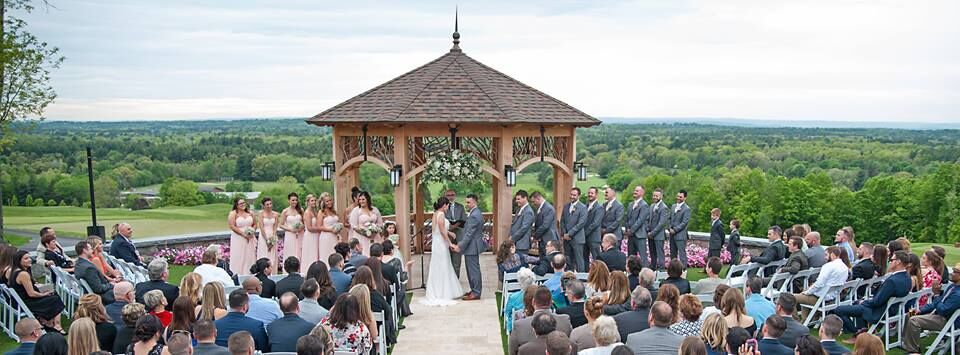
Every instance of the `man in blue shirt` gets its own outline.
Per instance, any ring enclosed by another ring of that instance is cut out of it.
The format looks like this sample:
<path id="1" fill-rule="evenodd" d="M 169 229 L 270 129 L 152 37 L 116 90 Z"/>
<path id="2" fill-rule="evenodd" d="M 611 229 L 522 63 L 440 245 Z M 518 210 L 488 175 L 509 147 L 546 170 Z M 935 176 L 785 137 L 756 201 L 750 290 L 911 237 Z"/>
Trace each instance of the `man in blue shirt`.
<path id="1" fill-rule="evenodd" d="M 335 287 L 337 296 L 346 292 L 348 292 L 352 281 L 352 277 L 343 271 L 344 264 L 343 257 L 337 253 L 333 253 L 328 258 L 328 264 L 330 267 L 330 275 L 333 286 Z"/>
<path id="2" fill-rule="evenodd" d="M 840 247 L 847 252 L 849 258 L 848 260 L 852 263 L 856 260 L 855 246 L 850 243 L 852 236 L 849 229 L 848 231 L 846 227 L 845 228 L 839 229 L 835 237 L 836 245 Z"/>
<path id="3" fill-rule="evenodd" d="M 934 293 L 938 293 L 941 295 L 928 302 L 925 306 L 918 310 L 912 309 L 909 314 L 904 333 L 903 349 L 909 353 L 921 353 L 919 342 L 920 335 L 922 330 L 942 330 L 946 324 L 947 319 L 951 317 L 960 307 L 960 290 L 956 289 L 960 281 L 960 262 L 953 269 L 950 275 L 950 283 L 943 292 L 939 292 L 941 287 L 939 283 L 934 283 L 933 287 Z"/>
<path id="4" fill-rule="evenodd" d="M 231 292 L 228 301 L 230 309 L 229 313 L 220 319 L 214 322 L 217 330 L 216 340 L 216 344 L 224 347 L 228 346 L 228 339 L 235 333 L 247 331 L 254 339 L 256 350 L 263 352 L 269 352 L 269 342 L 264 323 L 245 315 L 249 309 L 249 297 L 245 290 L 238 289 Z"/>
<path id="5" fill-rule="evenodd" d="M 32 355 L 34 351 L 36 341 L 39 338 L 43 331 L 41 325 L 36 319 L 30 318 L 24 318 L 15 323 L 15 334 L 20 338 L 21 346 L 4 354 L 7 355 Z"/>
<path id="6" fill-rule="evenodd" d="M 762 327 L 766 319 L 775 313 L 775 305 L 770 301 L 763 297 L 760 293 L 762 289 L 762 281 L 757 275 L 749 278 L 746 284 L 746 291 L 745 306 L 747 314 L 754 319 L 758 328 Z"/>
<path id="7" fill-rule="evenodd" d="M 277 302 L 273 300 L 260 297 L 262 290 L 261 282 L 255 277 L 245 279 L 243 283 L 243 288 L 248 295 L 249 299 L 249 307 L 246 316 L 262 322 L 266 325 L 278 319 L 284 317 Z"/>
<path id="8" fill-rule="evenodd" d="M 559 253 L 554 255 L 551 261 L 551 265 L 553 269 L 553 274 L 544 284 L 550 291 L 555 304 L 559 308 L 565 307 L 567 304 L 562 285 L 562 277 L 566 267 L 565 255 Z"/>

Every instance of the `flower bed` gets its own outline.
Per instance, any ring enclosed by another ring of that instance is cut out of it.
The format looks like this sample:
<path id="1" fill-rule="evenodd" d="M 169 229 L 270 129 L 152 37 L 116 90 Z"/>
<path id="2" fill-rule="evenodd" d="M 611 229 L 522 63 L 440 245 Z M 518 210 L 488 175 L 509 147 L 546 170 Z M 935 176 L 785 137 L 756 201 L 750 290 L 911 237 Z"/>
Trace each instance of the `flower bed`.
<path id="1" fill-rule="evenodd" d="M 174 265 L 201 265 L 202 256 L 206 249 L 206 246 L 193 246 L 195 247 L 175 248 L 161 248 L 153 254 L 153 257 L 160 257 L 166 259 L 169 264 Z M 230 249 L 229 244 L 221 245 L 223 260 L 229 261 L 230 255 Z M 278 260 L 283 260 L 283 241 L 282 238 L 277 241 Z"/>
<path id="2" fill-rule="evenodd" d="M 686 249 L 688 267 L 704 267 L 708 258 L 708 250 L 694 243 L 689 243 L 689 240 Z M 720 260 L 724 264 L 730 264 L 732 256 L 730 252 L 725 248 L 721 250 Z M 671 260 L 670 255 L 670 247 L 668 241 L 664 240 L 664 259 L 667 264 Z M 624 254 L 628 254 L 627 240 L 625 238 L 621 243 L 620 249 Z M 745 248 L 741 248 L 741 258 L 750 255 L 750 254 Z M 649 265 L 651 261 L 648 252 L 648 257 L 647 264 Z"/>

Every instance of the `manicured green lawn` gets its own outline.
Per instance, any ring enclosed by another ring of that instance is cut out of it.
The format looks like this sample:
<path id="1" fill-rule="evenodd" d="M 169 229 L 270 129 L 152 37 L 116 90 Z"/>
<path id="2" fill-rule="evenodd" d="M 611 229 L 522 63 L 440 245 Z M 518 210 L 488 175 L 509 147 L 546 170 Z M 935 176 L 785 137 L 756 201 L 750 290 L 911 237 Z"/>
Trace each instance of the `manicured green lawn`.
<path id="1" fill-rule="evenodd" d="M 8 235 L 3 235 L 3 240 L 4 240 L 12 245 L 17 247 L 22 246 L 29 242 L 30 238 L 17 235 L 6 234 Z"/>
<path id="2" fill-rule="evenodd" d="M 98 224 L 105 225 L 108 234 L 113 224 L 121 222 L 130 222 L 135 231 L 134 238 L 209 232 L 227 230 L 226 219 L 231 206 L 224 204 L 211 204 L 191 207 L 167 207 L 147 210 L 133 211 L 117 208 L 97 209 Z M 10 228 L 32 231 L 49 225 L 57 230 L 58 235 L 78 237 L 86 235 L 86 228 L 90 223 L 90 209 L 75 207 L 6 207 L 4 211 L 6 225 Z"/>

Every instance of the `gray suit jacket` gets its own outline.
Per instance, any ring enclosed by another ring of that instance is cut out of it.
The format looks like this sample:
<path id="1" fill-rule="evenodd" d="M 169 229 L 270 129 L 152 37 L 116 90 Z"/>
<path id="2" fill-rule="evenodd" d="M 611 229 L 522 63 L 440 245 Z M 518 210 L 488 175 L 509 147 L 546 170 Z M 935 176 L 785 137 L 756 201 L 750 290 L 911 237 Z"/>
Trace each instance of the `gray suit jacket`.
<path id="1" fill-rule="evenodd" d="M 539 212 L 536 216 L 534 225 L 535 225 L 533 234 L 534 238 L 545 241 L 557 240 L 558 238 L 556 218 L 556 212 L 553 206 L 548 202 L 544 201 L 542 206 L 539 208 Z"/>
<path id="2" fill-rule="evenodd" d="M 456 242 L 459 243 L 462 239 L 464 232 L 464 228 L 458 228 L 454 227 L 454 223 L 461 220 L 465 220 L 465 209 L 463 205 L 459 203 L 454 203 L 449 206 L 447 213 L 446 211 L 445 217 L 451 224 L 450 230 L 456 234 Z"/>
<path id="3" fill-rule="evenodd" d="M 562 212 L 560 228 L 561 228 L 561 235 L 571 235 L 572 243 L 577 244 L 583 244 L 586 242 L 585 235 L 585 228 L 587 220 L 587 215 L 586 206 L 579 201 L 575 201 L 567 204 Z M 570 204 L 575 204 L 573 215 L 570 212 Z"/>
<path id="4" fill-rule="evenodd" d="M 606 211 L 605 211 L 601 227 L 605 232 L 603 233 L 612 233 L 616 235 L 618 240 L 622 240 L 623 236 L 622 230 L 621 228 L 624 215 L 624 207 L 616 198 L 615 200 L 608 202 L 603 206 Z M 609 210 L 607 208 L 609 204 Z"/>
<path id="5" fill-rule="evenodd" d="M 634 201 L 629 204 L 627 215 L 624 221 L 624 225 L 631 236 L 642 239 L 646 239 L 649 219 L 650 208 L 646 201 L 641 199 L 636 207 L 634 207 Z"/>
<path id="6" fill-rule="evenodd" d="M 510 238 L 515 244 L 517 250 L 529 250 L 531 246 L 532 225 L 535 218 L 531 205 L 527 204 L 514 216 L 510 231 Z"/>
<path id="7" fill-rule="evenodd" d="M 635 355 L 650 355 L 677 354 L 680 344 L 683 340 L 683 338 L 667 328 L 658 327 L 654 326 L 638 333 L 634 333 L 629 335 L 625 344 L 633 351 Z"/>
<path id="8" fill-rule="evenodd" d="M 475 208 L 468 214 L 463 231 L 463 235 L 458 244 L 461 255 L 479 255 L 486 249 L 483 243 L 483 220 L 482 213 L 479 208 Z"/>
<path id="9" fill-rule="evenodd" d="M 515 321 L 513 325 L 513 329 L 509 337 L 509 355 L 517 355 L 519 347 L 537 338 L 531 325 L 533 316 L 525 318 Z M 557 322 L 556 330 L 560 331 L 569 336 L 572 330 L 571 324 L 569 320 L 569 316 L 564 314 L 553 314 Z M 546 310 L 537 310 L 534 314 L 541 312 L 550 312 Z"/>
<path id="10" fill-rule="evenodd" d="M 601 239 L 600 229 L 604 214 L 603 204 L 599 201 L 596 201 L 591 209 L 588 203 L 587 219 L 585 227 L 585 234 L 587 242 L 600 243 Z"/>
<path id="11" fill-rule="evenodd" d="M 688 237 L 688 232 L 687 228 L 691 217 L 691 211 L 688 205 L 684 203 L 678 212 L 672 214 L 671 218 L 670 227 L 673 233 L 671 237 L 680 240 L 686 240 Z M 670 208 L 671 212 L 676 209 L 676 205 Z"/>
<path id="12" fill-rule="evenodd" d="M 796 343 L 799 337 L 806 334 L 809 334 L 809 329 L 799 322 L 789 317 L 783 317 L 786 323 L 787 327 L 786 329 L 779 339 L 782 344 L 792 349 L 796 347 Z"/>
<path id="13" fill-rule="evenodd" d="M 665 240 L 665 230 L 669 222 L 669 213 L 668 208 L 662 201 L 657 204 L 653 205 L 651 209 L 648 226 L 649 229 L 648 236 L 653 238 L 655 240 Z"/>
<path id="14" fill-rule="evenodd" d="M 104 304 L 110 304 L 114 302 L 113 286 L 98 268 L 88 260 L 82 258 L 78 258 L 75 267 L 74 273 L 77 279 L 82 279 L 87 282 L 93 292 L 100 295 Z"/>

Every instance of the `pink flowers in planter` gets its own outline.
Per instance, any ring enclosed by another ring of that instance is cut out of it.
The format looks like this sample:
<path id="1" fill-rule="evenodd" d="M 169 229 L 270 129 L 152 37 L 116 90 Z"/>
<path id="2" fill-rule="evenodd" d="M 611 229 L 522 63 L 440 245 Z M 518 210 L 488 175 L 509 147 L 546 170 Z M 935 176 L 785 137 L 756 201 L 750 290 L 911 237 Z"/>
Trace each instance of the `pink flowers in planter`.
<path id="1" fill-rule="evenodd" d="M 687 255 L 688 267 L 704 267 L 708 258 L 708 250 L 692 243 L 688 243 L 685 251 Z M 721 252 L 720 259 L 723 264 L 730 264 L 732 257 L 731 253 L 725 248 Z M 665 240 L 664 243 L 664 259 L 667 263 L 671 260 L 670 255 L 670 249 L 669 242 Z M 620 249 L 623 253 L 628 254 L 628 249 L 626 239 L 624 239 L 621 244 Z M 751 254 L 743 248 L 741 248 L 741 258 Z M 648 258 L 647 263 L 650 264 L 650 256 L 648 250 Z"/>
<path id="2" fill-rule="evenodd" d="M 207 247 L 203 246 L 194 246 L 196 247 L 178 248 L 166 248 L 160 249 L 152 256 L 167 259 L 167 262 L 173 265 L 200 265 L 201 263 L 203 253 L 205 252 Z M 222 249 L 222 256 L 224 260 L 229 260 L 230 253 L 230 249 L 228 245 L 225 245 L 221 247 Z"/>

